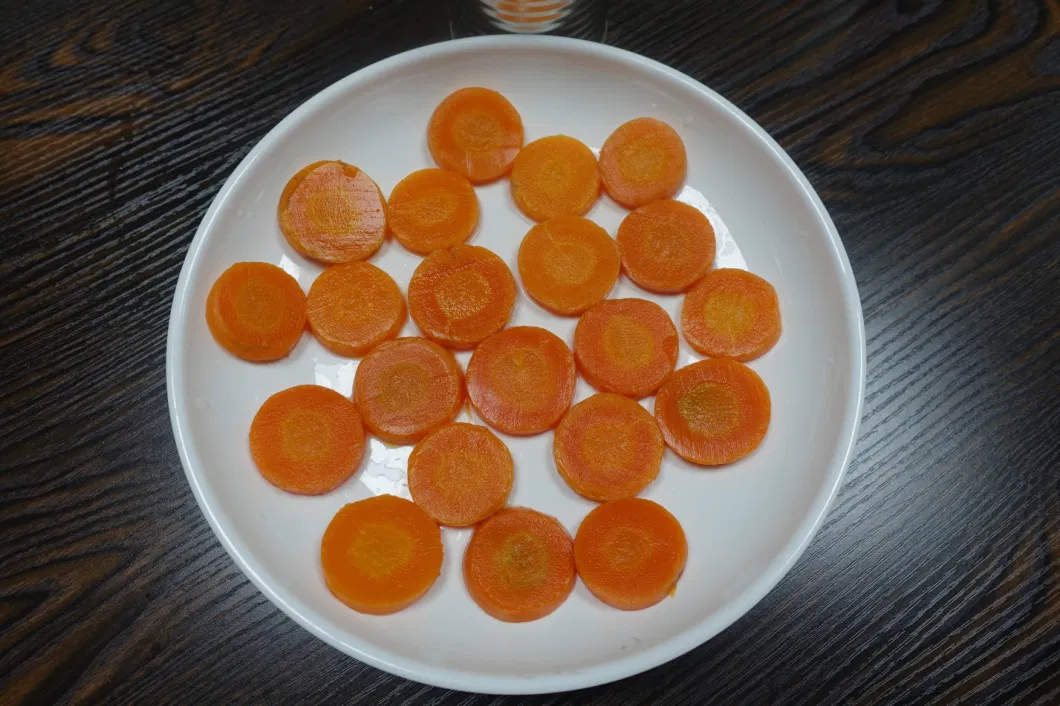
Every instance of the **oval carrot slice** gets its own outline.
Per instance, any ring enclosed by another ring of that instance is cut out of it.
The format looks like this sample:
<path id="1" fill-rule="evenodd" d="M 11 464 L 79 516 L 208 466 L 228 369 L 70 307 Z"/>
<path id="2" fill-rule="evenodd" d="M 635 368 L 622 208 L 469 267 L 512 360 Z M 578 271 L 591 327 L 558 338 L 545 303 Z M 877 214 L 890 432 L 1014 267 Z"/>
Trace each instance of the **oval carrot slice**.
<path id="1" fill-rule="evenodd" d="M 664 449 L 663 439 L 652 415 L 634 400 L 615 394 L 603 393 L 592 396 L 573 406 L 560 423 L 554 438 L 553 455 L 559 473 L 575 492 L 589 499 L 601 502 L 636 496 L 656 478 L 660 470 Z"/>
<path id="2" fill-rule="evenodd" d="M 414 502 L 439 523 L 456 527 L 473 525 L 500 510 L 506 502 L 513 483 L 514 469 L 511 454 L 502 441 L 486 427 L 472 424 L 454 423 L 433 431 L 415 446 L 408 460 L 408 486 Z"/>
<path id="3" fill-rule="evenodd" d="M 459 245 L 447 250 L 435 251 L 423 260 L 415 270 L 408 287 L 409 308 L 413 320 L 428 338 L 451 348 L 469 348 L 504 327 L 510 318 L 515 303 L 516 285 L 510 270 L 500 257 L 485 248 L 469 245 Z"/>
<path id="4" fill-rule="evenodd" d="M 676 329 L 668 314 L 657 304 L 644 299 L 603 300 L 585 312 L 579 320 L 575 332 L 574 353 L 578 369 L 589 383 L 599 390 L 639 398 L 653 394 L 674 369 L 677 361 L 679 343 Z"/>
<path id="5" fill-rule="evenodd" d="M 665 441 L 682 458 L 699 465 L 719 465 L 732 462 L 752 452 L 762 441 L 769 425 L 771 406 L 768 390 L 759 376 L 745 365 L 728 359 L 711 359 L 698 362 L 676 371 L 660 388 L 655 401 L 655 416 Z"/>
<path id="6" fill-rule="evenodd" d="M 410 606 L 426 594 L 440 574 L 444 556 L 439 526 L 411 501 L 391 495 L 380 495 L 346 505 L 338 511 L 327 527 L 321 542 L 321 563 L 327 587 L 335 597 L 358 612 L 376 615 L 391 614 Z"/>
<path id="7" fill-rule="evenodd" d="M 664 122 L 650 118 L 638 118 L 619 126 L 605 142 L 600 151 L 600 168 L 603 184 L 609 196 L 618 203 L 629 208 L 636 208 L 656 200 L 670 198 L 676 194 L 684 181 L 687 161 L 685 148 L 680 137 L 674 129 Z"/>
<path id="8" fill-rule="evenodd" d="M 376 183 L 357 167 L 338 161 L 321 161 L 308 165 L 292 177 L 282 193 L 278 208 L 280 227 L 291 246 L 305 257 L 332 264 L 366 259 L 382 245 L 387 229 L 386 203 Z"/>
<path id="9" fill-rule="evenodd" d="M 677 293 L 683 291 L 699 279 L 711 268 L 715 255 L 715 238 L 713 229 L 707 217 L 692 206 L 673 200 L 662 200 L 640 207 L 626 216 L 620 224 L 616 238 L 625 272 L 637 285 L 649 291 L 661 293 Z"/>
<path id="10" fill-rule="evenodd" d="M 483 183 L 497 179 L 508 172 L 523 143 L 523 126 L 520 116 L 512 104 L 498 92 L 486 88 L 470 87 L 456 91 L 445 98 L 433 112 L 428 125 L 428 146 L 432 156 L 439 166 L 462 175 L 473 183 Z"/>
<path id="11" fill-rule="evenodd" d="M 536 221 L 543 221 L 560 216 L 580 216 L 589 211 L 599 196 L 600 176 L 596 158 L 588 147 L 576 139 L 562 135 L 537 139 L 523 147 L 513 162 L 511 174 L 511 191 L 515 203 L 524 214 Z"/>
<path id="12" fill-rule="evenodd" d="M 687 293 L 682 306 L 681 327 L 686 339 L 692 347 L 704 355 L 747 361 L 759 357 L 771 349 L 780 338 L 781 324 L 778 298 L 775 290 L 766 280 L 743 270 L 724 268 L 709 272 Z"/>
<path id="13" fill-rule="evenodd" d="M 360 361 L 354 380 L 354 399 L 365 424 L 370 431 L 385 441 L 398 444 L 417 442 L 432 430 L 453 420 L 460 410 L 464 398 L 462 377 L 456 361 L 448 351 L 431 341 L 421 338 L 402 338 L 379 345 Z"/>
<path id="14" fill-rule="evenodd" d="M 617 245 L 604 229 L 587 219 L 575 216 L 561 216 L 534 226 L 523 239 L 518 254 L 518 269 L 524 286 L 529 296 L 542 306 L 557 314 L 572 315 L 580 313 L 607 296 L 617 279 L 621 263 Z"/>
<path id="15" fill-rule="evenodd" d="M 208 295 L 206 307 L 206 321 L 213 336 L 220 345 L 235 356 L 253 362 L 273 361 L 286 357 L 298 342 L 306 324 L 306 298 L 297 281 L 279 267 L 263 262 L 243 262 L 232 265 L 216 280 Z"/>
<path id="16" fill-rule="evenodd" d="M 475 192 L 468 180 L 458 173 L 441 169 L 424 169 L 411 173 L 394 187 L 388 203 L 388 225 L 396 239 L 407 249 L 418 254 L 425 254 L 462 243 L 470 237 L 478 222 L 479 208 Z"/>
<path id="17" fill-rule="evenodd" d="M 354 404 L 338 392 L 318 385 L 301 385 L 284 390 L 269 397 L 256 414 L 251 425 L 249 439 L 252 458 L 263 477 L 277 487 L 291 493 L 309 495 L 326 493 L 340 486 L 354 474 L 362 457 L 365 444 L 361 419 Z"/>
<path id="18" fill-rule="evenodd" d="M 576 378 L 573 355 L 564 342 L 549 331 L 536 327 L 514 327 L 497 333 L 483 341 L 475 350 L 467 366 L 467 385 L 469 398 L 479 415 L 494 428 L 512 435 L 531 435 L 547 430 L 556 424 L 570 405 L 573 396 Z"/>
<path id="19" fill-rule="evenodd" d="M 567 599 L 575 583 L 575 568 L 572 544 L 569 534 L 555 518 L 527 508 L 505 508 L 479 525 L 475 530 L 464 554 L 463 569 L 465 584 L 472 598 L 486 613 L 499 620 L 510 622 L 525 622 L 539 619 L 551 613 Z"/>
<path id="20" fill-rule="evenodd" d="M 323 345 L 337 355 L 355 357 L 361 356 L 383 341 L 394 338 L 400 331 L 405 321 L 405 304 L 398 286 L 388 274 L 371 264 L 364 262 L 353 262 L 334 266 L 323 271 L 312 284 L 307 299 L 307 315 L 311 330 Z"/>
<path id="21" fill-rule="evenodd" d="M 679 521 L 659 504 L 643 498 L 628 498 L 605 503 L 591 511 L 581 523 L 574 540 L 574 552 L 578 574 L 591 592 L 608 605 L 624 610 L 640 610 L 654 605 L 672 593 L 683 571 L 687 556 L 687 541 Z"/>

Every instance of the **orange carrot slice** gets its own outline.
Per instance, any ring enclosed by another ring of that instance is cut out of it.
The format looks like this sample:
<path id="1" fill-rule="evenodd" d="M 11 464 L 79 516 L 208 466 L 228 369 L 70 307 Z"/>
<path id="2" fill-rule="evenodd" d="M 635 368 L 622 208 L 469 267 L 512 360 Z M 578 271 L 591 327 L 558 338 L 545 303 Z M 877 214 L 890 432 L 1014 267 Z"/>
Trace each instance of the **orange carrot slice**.
<path id="1" fill-rule="evenodd" d="M 435 343 L 422 338 L 402 338 L 379 345 L 360 361 L 354 380 L 354 399 L 368 429 L 385 441 L 398 444 L 413 443 L 423 438 L 432 430 L 453 420 L 459 412 L 464 399 L 463 382 L 459 367 L 450 353 Z"/>
<path id="2" fill-rule="evenodd" d="M 514 327 L 497 333 L 483 341 L 475 350 L 467 366 L 467 385 L 469 398 L 479 415 L 494 428 L 512 435 L 531 435 L 547 430 L 556 424 L 571 404 L 576 380 L 576 372 L 572 353 L 563 341 L 547 330 L 536 327 Z"/>
<path id="3" fill-rule="evenodd" d="M 499 620 L 510 622 L 525 622 L 539 619 L 551 613 L 567 599 L 575 583 L 575 568 L 572 544 L 569 534 L 555 518 L 527 508 L 505 508 L 479 525 L 475 530 L 464 554 L 463 569 L 465 584 L 472 598 L 486 613 Z"/>
<path id="4" fill-rule="evenodd" d="M 273 361 L 286 357 L 298 342 L 306 324 L 306 303 L 305 296 L 296 280 L 277 266 L 260 262 L 241 262 L 231 266 L 216 280 L 208 295 L 206 307 L 206 321 L 213 336 L 220 345 L 235 356 L 253 362 Z"/>
<path id="5" fill-rule="evenodd" d="M 454 423 L 433 431 L 417 444 L 408 460 L 408 486 L 414 502 L 439 523 L 452 526 L 470 526 L 492 515 L 504 506 L 513 484 L 514 472 L 512 457 L 504 443 L 485 426 L 462 423 Z"/>
<path id="6" fill-rule="evenodd" d="M 353 262 L 328 268 L 318 276 L 311 286 L 307 299 L 307 315 L 311 330 L 323 345 L 337 355 L 354 357 L 363 355 L 381 342 L 396 337 L 404 323 L 406 310 L 400 290 L 391 277 L 382 270 L 367 262 Z"/>
<path id="7" fill-rule="evenodd" d="M 470 348 L 506 325 L 514 307 L 516 288 L 512 273 L 501 258 L 485 248 L 469 245 L 459 245 L 447 250 L 435 251 L 423 260 L 413 273 L 408 289 L 409 308 L 413 320 L 428 338 L 451 348 Z"/>
<path id="8" fill-rule="evenodd" d="M 743 270 L 724 268 L 709 272 L 688 292 L 682 305 L 681 328 L 690 345 L 704 355 L 748 361 L 761 356 L 772 348 L 780 337 L 781 323 L 778 298 L 775 289 L 764 279 Z"/>
<path id="9" fill-rule="evenodd" d="M 600 168 L 603 184 L 609 196 L 618 203 L 629 208 L 636 208 L 656 200 L 670 198 L 676 194 L 684 181 L 687 159 L 684 145 L 676 131 L 664 122 L 650 118 L 638 118 L 623 124 L 605 141 L 600 153 Z"/>
<path id="10" fill-rule="evenodd" d="M 656 478 L 659 473 L 664 450 L 663 439 L 651 414 L 635 401 L 617 394 L 603 393 L 592 396 L 573 406 L 560 423 L 556 431 L 553 449 L 555 462 L 559 473 L 575 492 L 591 500 L 606 501 L 636 496 Z"/>
<path id="11" fill-rule="evenodd" d="M 410 606 L 426 594 L 440 574 L 444 556 L 439 526 L 411 501 L 391 495 L 380 495 L 346 505 L 338 511 L 327 527 L 321 542 L 321 562 L 326 584 L 333 595 L 345 604 L 358 612 L 377 615 L 391 614 Z"/>
<path id="12" fill-rule="evenodd" d="M 655 416 L 665 441 L 682 458 L 699 465 L 720 465 L 732 462 L 752 452 L 762 441 L 770 424 L 771 406 L 768 390 L 759 376 L 745 365 L 728 359 L 711 359 L 698 362 L 676 371 L 660 388 L 655 401 Z"/>
<path id="13" fill-rule="evenodd" d="M 475 192 L 468 180 L 458 173 L 441 169 L 424 169 L 411 173 L 394 187 L 388 203 L 388 221 L 391 232 L 406 249 L 418 254 L 425 254 L 462 243 L 470 237 L 478 222 L 479 208 Z"/>
<path id="14" fill-rule="evenodd" d="M 387 212 L 384 197 L 375 182 L 357 167 L 338 161 L 321 161 L 308 165 L 291 178 L 281 195 L 278 212 L 281 230 L 293 248 L 306 257 L 332 264 L 366 259 L 378 249 L 384 240 L 387 228 Z"/>
<path id="15" fill-rule="evenodd" d="M 574 540 L 574 553 L 578 573 L 589 590 L 608 605 L 624 610 L 640 610 L 656 604 L 672 593 L 683 571 L 687 556 L 687 541 L 681 525 L 675 517 L 659 504 L 643 498 L 628 498 L 605 503 L 591 511 L 581 523 Z"/>
<path id="16" fill-rule="evenodd" d="M 619 227 L 616 239 L 620 250 L 624 270 L 635 283 L 646 290 L 661 293 L 677 293 L 683 291 L 703 276 L 710 268 L 715 256 L 715 238 L 713 229 L 707 217 L 691 206 L 674 200 L 662 200 L 640 207 L 626 216 Z"/>
<path id="17" fill-rule="evenodd" d="M 512 104 L 498 92 L 485 88 L 471 87 L 458 90 L 445 98 L 432 114 L 428 127 L 428 147 L 436 163 L 442 168 L 461 174 L 473 183 L 484 183 L 497 179 L 508 172 L 523 143 L 523 128 L 521 118 Z"/>
<path id="18" fill-rule="evenodd" d="M 513 199 L 521 211 L 533 220 L 542 221 L 561 216 L 580 216 L 589 211 L 599 196 L 600 176 L 596 158 L 588 147 L 576 139 L 561 135 L 537 139 L 523 147 L 513 162 L 511 174 L 511 188 Z"/>
<path id="19" fill-rule="evenodd" d="M 523 239 L 518 254 L 518 266 L 521 279 L 529 296 L 542 306 L 557 314 L 572 315 L 580 313 L 605 297 L 616 282 L 620 269 L 620 258 L 617 245 L 604 229 L 587 219 L 575 216 L 561 216 L 534 226 Z"/>
<path id="20" fill-rule="evenodd" d="M 658 304 L 642 299 L 604 300 L 585 312 L 579 320 L 575 332 L 574 354 L 578 368 L 587 381 L 599 390 L 639 398 L 653 394 L 673 370 L 677 361 L 679 343 L 676 328 L 668 315 Z"/>
<path id="21" fill-rule="evenodd" d="M 249 438 L 252 458 L 263 477 L 277 487 L 291 493 L 309 495 L 326 493 L 340 486 L 354 474 L 362 457 L 365 444 L 361 419 L 354 404 L 338 392 L 316 385 L 301 385 L 284 390 L 269 397 L 256 414 L 251 425 Z"/>

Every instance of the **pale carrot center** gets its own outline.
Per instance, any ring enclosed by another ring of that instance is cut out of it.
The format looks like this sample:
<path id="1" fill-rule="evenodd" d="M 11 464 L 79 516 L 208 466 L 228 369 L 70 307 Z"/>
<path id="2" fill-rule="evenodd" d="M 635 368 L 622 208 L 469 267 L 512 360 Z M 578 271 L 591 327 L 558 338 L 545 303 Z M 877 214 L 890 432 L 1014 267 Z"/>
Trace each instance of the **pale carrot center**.
<path id="1" fill-rule="evenodd" d="M 461 112 L 454 120 L 453 129 L 458 141 L 463 147 L 474 150 L 485 150 L 493 148 L 498 142 L 502 129 L 494 115 L 484 111 L 472 111 Z"/>
<path id="2" fill-rule="evenodd" d="M 627 180 L 639 182 L 654 181 L 664 172 L 667 158 L 667 151 L 661 146 L 651 141 L 634 140 L 622 149 L 619 165 L 622 176 Z"/>
<path id="3" fill-rule="evenodd" d="M 476 269 L 465 267 L 447 274 L 437 287 L 435 296 L 438 307 L 449 320 L 462 320 L 476 315 L 487 307 L 491 299 L 492 289 L 486 277 Z"/>
<path id="4" fill-rule="evenodd" d="M 458 204 L 454 194 L 440 191 L 418 198 L 412 203 L 408 213 L 420 226 L 425 227 L 437 226 L 451 220 L 458 208 Z"/>
<path id="5" fill-rule="evenodd" d="M 247 280 L 240 284 L 234 293 L 235 310 L 239 312 L 239 324 L 253 332 L 271 332 L 276 330 L 278 322 L 282 320 L 285 314 L 286 302 L 283 292 L 268 282 L 256 278 Z"/>
<path id="6" fill-rule="evenodd" d="M 710 437 L 724 436 L 735 430 L 740 424 L 741 416 L 739 400 L 733 390 L 728 387 L 704 381 L 682 395 L 678 402 L 678 411 L 691 430 L 697 434 Z"/>
<path id="7" fill-rule="evenodd" d="M 282 446 L 287 458 L 300 462 L 318 460 L 330 456 L 330 441 L 331 437 L 329 419 L 323 411 L 315 409 L 296 409 L 289 412 L 281 422 Z"/>
<path id="8" fill-rule="evenodd" d="M 612 421 L 603 421 L 590 424 L 586 430 L 582 444 L 582 454 L 603 472 L 620 473 L 631 466 L 633 461 L 633 446 L 631 438 L 632 429 L 623 423 Z"/>
<path id="9" fill-rule="evenodd" d="M 725 291 L 717 291 L 706 297 L 701 310 L 705 327 L 710 331 L 722 334 L 731 344 L 743 338 L 755 327 L 755 310 L 754 303 L 747 297 L 737 292 Z"/>
<path id="10" fill-rule="evenodd" d="M 656 343 L 652 334 L 648 327 L 632 318 L 624 315 L 618 315 L 608 319 L 603 334 L 603 343 L 604 349 L 611 360 L 625 368 L 634 369 L 648 364 L 655 355 Z"/>
<path id="11" fill-rule="evenodd" d="M 495 557 L 495 572 L 510 588 L 528 588 L 539 584 L 544 581 L 548 565 L 548 552 L 530 533 L 520 532 L 507 537 Z"/>
<path id="12" fill-rule="evenodd" d="M 393 365 L 387 372 L 386 376 L 381 382 L 381 389 L 377 398 L 389 411 L 406 411 L 420 408 L 428 402 L 431 388 L 431 382 L 428 372 L 418 365 L 406 362 Z"/>
<path id="13" fill-rule="evenodd" d="M 592 275 L 597 263 L 597 258 L 595 252 L 581 243 L 561 242 L 555 242 L 545 250 L 544 257 L 545 269 L 553 275 L 555 279 L 561 283 L 571 285 L 578 285 L 588 280 Z"/>
<path id="14" fill-rule="evenodd" d="M 348 550 L 348 557 L 359 571 L 375 579 L 385 578 L 409 562 L 414 551 L 414 542 L 409 533 L 398 527 L 387 524 L 365 524 L 359 528 Z"/>
<path id="15" fill-rule="evenodd" d="M 531 347 L 519 347 L 512 349 L 505 354 L 497 357 L 492 367 L 492 378 L 498 382 L 498 390 L 518 397 L 512 401 L 524 406 L 537 406 L 544 403 L 549 397 L 553 376 L 547 360 L 538 349 Z"/>
<path id="16" fill-rule="evenodd" d="M 645 563 L 652 553 L 654 542 L 651 536 L 641 530 L 631 527 L 622 527 L 614 530 L 606 539 L 602 556 L 606 556 L 611 566 L 624 572 L 628 572 L 636 569 Z"/>

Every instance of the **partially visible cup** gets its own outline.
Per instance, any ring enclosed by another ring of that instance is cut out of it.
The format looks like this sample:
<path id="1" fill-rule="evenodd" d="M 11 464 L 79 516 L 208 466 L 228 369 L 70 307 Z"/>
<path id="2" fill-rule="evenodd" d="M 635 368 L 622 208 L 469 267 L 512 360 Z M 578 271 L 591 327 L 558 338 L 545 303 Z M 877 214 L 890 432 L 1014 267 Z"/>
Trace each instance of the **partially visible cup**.
<path id="1" fill-rule="evenodd" d="M 608 0 L 451 0 L 451 31 L 454 38 L 486 34 L 508 33 L 527 34 L 548 34 L 601 41 L 605 39 Z"/>

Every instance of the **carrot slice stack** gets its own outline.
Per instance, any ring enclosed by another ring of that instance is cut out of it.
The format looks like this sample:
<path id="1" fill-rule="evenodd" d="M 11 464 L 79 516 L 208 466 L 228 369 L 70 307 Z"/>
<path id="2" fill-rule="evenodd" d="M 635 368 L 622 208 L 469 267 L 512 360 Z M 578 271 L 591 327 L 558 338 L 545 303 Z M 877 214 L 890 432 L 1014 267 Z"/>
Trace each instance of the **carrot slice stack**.
<path id="1" fill-rule="evenodd" d="M 759 376 L 745 365 L 728 359 L 712 359 L 698 362 L 676 371 L 660 388 L 655 401 L 655 416 L 665 441 L 682 458 L 699 465 L 719 465 L 732 462 L 752 452 L 762 441 L 770 424 L 771 406 L 768 390 Z"/>
<path id="2" fill-rule="evenodd" d="M 529 296 L 546 309 L 561 315 L 572 315 L 580 313 L 607 296 L 618 277 L 621 263 L 617 245 L 604 229 L 587 219 L 575 216 L 560 216 L 534 226 L 523 239 L 518 254 L 518 267 L 521 279 Z"/>
<path id="3" fill-rule="evenodd" d="M 391 614 L 410 606 L 426 594 L 440 574 L 444 556 L 439 526 L 412 502 L 392 495 L 380 495 L 349 504 L 340 509 L 328 525 L 321 543 L 321 562 L 326 583 L 333 595 L 345 604 L 358 612 L 377 615 Z"/>
<path id="4" fill-rule="evenodd" d="M 536 327 L 514 327 L 495 334 L 481 343 L 473 353 L 467 367 L 467 385 L 469 398 L 480 416 L 495 429 L 514 435 L 527 435 L 539 433 L 553 427 L 568 408 L 573 397 L 576 375 L 573 355 L 564 342 L 549 331 Z"/>
<path id="5" fill-rule="evenodd" d="M 206 321 L 215 340 L 226 350 L 240 358 L 254 362 L 274 361 L 286 357 L 297 343 L 305 327 L 306 317 L 306 303 L 305 296 L 296 280 L 277 266 L 260 262 L 243 262 L 232 265 L 216 280 L 208 295 L 206 307 Z"/>
<path id="6" fill-rule="evenodd" d="M 414 502 L 439 523 L 452 526 L 471 526 L 503 508 L 513 484 L 514 470 L 511 454 L 503 442 L 486 427 L 463 423 L 454 423 L 433 431 L 417 444 L 408 459 L 408 486 Z"/>
<path id="7" fill-rule="evenodd" d="M 580 216 L 589 211 L 599 196 L 600 176 L 596 158 L 588 147 L 574 138 L 558 135 L 539 139 L 524 146 L 513 162 L 511 174 L 511 188 L 513 199 L 521 211 L 533 220 L 542 221 L 561 216 Z"/>
<path id="8" fill-rule="evenodd" d="M 781 335 L 781 323 L 778 299 L 775 289 L 764 279 L 743 270 L 725 268 L 709 272 L 688 292 L 682 305 L 681 328 L 690 345 L 704 355 L 748 361 L 763 355 L 775 345 Z"/>
<path id="9" fill-rule="evenodd" d="M 638 118 L 623 124 L 605 141 L 600 153 L 600 169 L 604 186 L 609 196 L 618 203 L 629 208 L 636 208 L 657 200 L 673 197 L 680 188 L 685 176 L 687 160 L 685 148 L 677 132 L 664 122 L 650 118 Z"/>
<path id="10" fill-rule="evenodd" d="M 463 383 L 459 367 L 450 353 L 435 343 L 422 338 L 403 338 L 384 343 L 372 350 L 359 364 L 354 378 L 354 398 L 365 424 L 370 431 L 385 441 L 398 444 L 417 442 L 432 430 L 453 420 L 460 410 L 464 398 Z"/>
<path id="11" fill-rule="evenodd" d="M 667 294 L 682 292 L 699 279 L 710 269 L 715 256 L 715 238 L 713 229 L 707 217 L 692 206 L 673 200 L 663 200 L 647 204 L 628 214 L 620 224 L 616 238 L 620 251 L 624 270 L 637 285 L 649 291 Z"/>
<path id="12" fill-rule="evenodd" d="M 366 262 L 352 262 L 330 267 L 320 274 L 312 284 L 307 299 L 307 314 L 310 327 L 319 341 L 332 352 L 342 356 L 361 356 L 383 341 L 394 338 L 400 331 L 405 321 L 406 309 L 400 290 L 391 277 L 382 270 Z"/>
<path id="13" fill-rule="evenodd" d="M 603 504 L 590 512 L 581 523 L 574 540 L 574 553 L 578 573 L 589 590 L 605 603 L 623 610 L 640 610 L 654 605 L 672 593 L 684 568 L 687 556 L 687 541 L 681 525 L 675 517 L 659 504 L 643 498 L 628 498 Z"/>
<path id="14" fill-rule="evenodd" d="M 488 614 L 497 619 L 508 622 L 526 622 L 541 618 L 551 613 L 567 599 L 575 583 L 575 568 L 572 544 L 569 534 L 556 519 L 528 508 L 506 508 L 492 516 L 476 528 L 464 554 L 463 569 L 465 584 L 472 598 Z"/>
<path id="15" fill-rule="evenodd" d="M 471 87 L 458 90 L 444 99 L 432 114 L 427 129 L 428 148 L 439 167 L 461 174 L 473 183 L 484 183 L 497 179 L 508 172 L 523 143 L 523 126 L 520 116 L 512 104 L 498 92 L 480 87 Z"/>
<path id="16" fill-rule="evenodd" d="M 652 395 L 676 366 L 679 344 L 677 330 L 667 314 L 658 304 L 642 299 L 604 300 L 583 313 L 576 327 L 574 353 L 578 368 L 589 383 L 599 390 L 639 398 Z"/>
<path id="17" fill-rule="evenodd" d="M 478 222 L 479 208 L 475 192 L 468 180 L 455 172 L 439 169 L 424 169 L 411 173 L 394 187 L 388 203 L 388 221 L 391 232 L 406 249 L 418 254 L 425 254 L 462 243 L 470 237 Z"/>
<path id="18" fill-rule="evenodd" d="M 384 197 L 375 182 L 357 167 L 338 161 L 321 161 L 308 165 L 291 178 L 281 196 L 278 209 L 280 227 L 291 246 L 308 258 L 333 264 L 366 259 L 382 245 L 387 229 L 387 212 Z"/>

